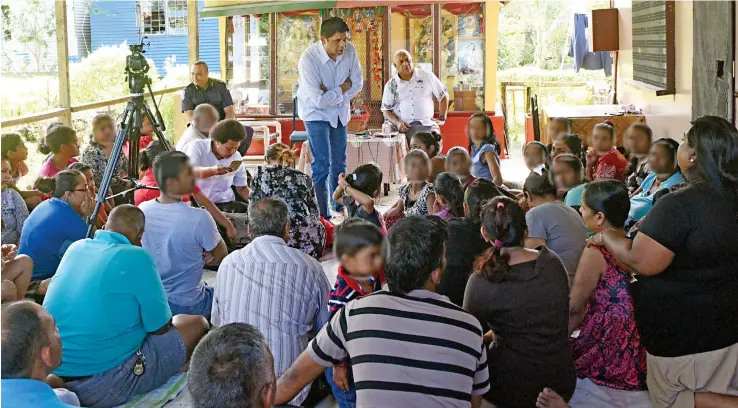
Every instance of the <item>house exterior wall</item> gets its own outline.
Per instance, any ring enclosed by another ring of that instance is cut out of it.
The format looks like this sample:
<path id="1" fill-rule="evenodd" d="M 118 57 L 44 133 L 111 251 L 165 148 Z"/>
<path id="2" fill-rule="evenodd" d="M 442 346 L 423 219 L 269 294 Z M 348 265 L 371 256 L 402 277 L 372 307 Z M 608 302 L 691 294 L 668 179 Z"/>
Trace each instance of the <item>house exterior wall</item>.
<path id="1" fill-rule="evenodd" d="M 618 102 L 623 105 L 632 104 L 643 109 L 647 124 L 654 130 L 654 138 L 669 137 L 679 141 L 683 139 L 683 134 L 690 126 L 692 107 L 692 75 L 693 53 L 693 1 L 675 1 L 675 72 L 676 94 L 672 95 L 656 96 L 654 91 L 642 88 L 627 82 L 633 79 L 632 26 L 632 0 L 615 0 L 615 6 L 619 11 L 619 39 L 620 49 L 618 53 Z"/>
<path id="2" fill-rule="evenodd" d="M 96 0 L 91 7 L 90 22 L 92 51 L 102 46 L 117 45 L 125 41 L 130 44 L 139 42 L 139 30 L 136 17 L 136 1 L 125 0 L 105 1 Z M 164 75 L 163 69 L 165 60 L 169 57 L 176 56 L 176 65 L 188 64 L 188 42 L 186 33 L 181 35 L 147 35 L 151 46 L 146 48 L 145 56 L 153 60 L 160 75 Z M 207 63 L 211 73 L 220 73 L 220 53 L 219 28 L 217 19 L 199 19 L 199 58 Z M 197 10 L 202 10 L 205 2 L 199 1 Z"/>

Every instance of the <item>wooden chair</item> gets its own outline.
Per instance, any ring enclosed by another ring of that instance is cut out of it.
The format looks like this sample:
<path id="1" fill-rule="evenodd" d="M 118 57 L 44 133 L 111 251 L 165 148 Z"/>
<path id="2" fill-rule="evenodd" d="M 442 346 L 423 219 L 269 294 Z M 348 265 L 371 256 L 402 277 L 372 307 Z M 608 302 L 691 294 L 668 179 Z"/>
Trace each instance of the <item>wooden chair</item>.
<path id="1" fill-rule="evenodd" d="M 538 100 L 537 95 L 533 95 L 531 98 L 531 113 L 533 124 L 534 140 L 540 142 L 541 140 L 541 135 L 540 122 Z"/>

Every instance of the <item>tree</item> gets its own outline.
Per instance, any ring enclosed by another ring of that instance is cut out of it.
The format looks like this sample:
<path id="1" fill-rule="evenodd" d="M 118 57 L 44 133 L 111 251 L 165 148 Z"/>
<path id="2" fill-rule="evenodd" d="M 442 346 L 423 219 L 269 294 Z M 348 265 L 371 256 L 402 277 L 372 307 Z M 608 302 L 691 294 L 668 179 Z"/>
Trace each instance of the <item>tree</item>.
<path id="1" fill-rule="evenodd" d="M 55 37 L 55 22 L 54 7 L 50 7 L 48 2 L 43 0 L 26 0 L 23 2 L 13 2 L 14 8 L 10 10 L 9 18 L 12 23 L 14 37 L 19 43 L 30 55 L 34 63 L 36 74 L 45 71 L 50 71 L 55 69 L 55 63 L 47 63 L 52 43 Z"/>

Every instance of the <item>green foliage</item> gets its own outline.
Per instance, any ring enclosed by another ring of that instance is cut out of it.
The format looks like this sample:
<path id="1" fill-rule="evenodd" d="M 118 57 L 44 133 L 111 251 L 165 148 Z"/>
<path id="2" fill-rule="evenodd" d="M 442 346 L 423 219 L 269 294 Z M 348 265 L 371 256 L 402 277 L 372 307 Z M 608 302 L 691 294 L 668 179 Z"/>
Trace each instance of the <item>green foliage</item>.
<path id="1" fill-rule="evenodd" d="M 581 70 L 578 74 L 572 70 L 544 70 L 533 67 L 521 67 L 498 72 L 498 84 L 505 82 L 515 82 L 522 83 L 531 88 L 531 95 L 538 95 L 539 108 L 555 105 L 588 105 L 604 102 L 597 100 L 597 96 L 605 98 L 606 92 L 612 85 L 612 77 L 606 78 L 602 70 L 594 71 Z M 502 95 L 501 88 L 498 92 L 498 98 L 506 97 L 507 111 L 502 113 L 508 118 L 508 132 L 515 141 L 525 132 L 524 123 L 524 108 L 526 103 L 522 89 L 508 88 L 507 95 Z M 564 86 L 551 86 L 545 82 L 553 82 L 570 85 Z M 516 93 L 514 99 L 511 93 Z"/>
<path id="2" fill-rule="evenodd" d="M 70 64 L 70 86 L 72 94 L 72 105 L 117 97 L 128 94 L 129 90 L 125 75 L 126 57 L 130 54 L 127 43 L 121 45 L 100 47 L 81 61 L 77 63 Z M 148 74 L 155 85 L 158 79 L 158 73 L 153 60 L 146 59 L 151 67 Z"/>
<path id="3" fill-rule="evenodd" d="M 7 19 L 11 24 L 12 35 L 20 47 L 19 51 L 28 52 L 33 60 L 36 73 L 53 71 L 56 67 L 49 59 L 50 46 L 55 37 L 55 20 L 53 3 L 42 0 L 26 0 L 22 2 L 14 2 Z"/>

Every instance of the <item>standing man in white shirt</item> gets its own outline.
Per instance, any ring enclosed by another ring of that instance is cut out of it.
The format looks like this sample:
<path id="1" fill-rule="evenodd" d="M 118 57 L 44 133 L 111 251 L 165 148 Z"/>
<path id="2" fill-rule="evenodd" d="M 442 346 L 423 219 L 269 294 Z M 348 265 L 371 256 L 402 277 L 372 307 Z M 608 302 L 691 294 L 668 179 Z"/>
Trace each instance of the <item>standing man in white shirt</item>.
<path id="1" fill-rule="evenodd" d="M 303 53 L 300 59 L 298 69 L 298 115 L 305 123 L 312 156 L 312 178 L 318 201 L 321 215 L 329 220 L 331 216 L 328 206 L 329 198 L 335 211 L 341 211 L 342 207 L 328 196 L 338 187 L 338 175 L 346 171 L 347 125 L 350 119 L 350 100 L 363 88 L 363 74 L 354 46 L 348 42 L 349 27 L 341 18 L 333 17 L 323 21 L 321 28 L 321 42 L 309 46 Z"/>
<path id="2" fill-rule="evenodd" d="M 445 123 L 449 102 L 447 89 L 433 73 L 414 67 L 412 58 L 409 52 L 405 50 L 398 50 L 394 56 L 394 65 L 398 73 L 388 81 L 384 88 L 381 109 L 386 119 L 392 123 L 395 129 L 407 136 L 408 144 L 413 134 L 423 131 L 440 133 L 440 127 Z M 438 121 L 434 121 L 435 104 L 434 99 L 440 102 Z"/>

